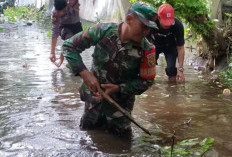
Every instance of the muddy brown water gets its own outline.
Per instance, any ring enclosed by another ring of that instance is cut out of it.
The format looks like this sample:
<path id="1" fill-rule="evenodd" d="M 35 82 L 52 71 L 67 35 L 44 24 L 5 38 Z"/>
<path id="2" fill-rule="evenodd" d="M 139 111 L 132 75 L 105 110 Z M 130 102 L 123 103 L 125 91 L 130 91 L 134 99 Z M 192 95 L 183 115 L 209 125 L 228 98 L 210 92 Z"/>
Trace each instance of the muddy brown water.
<path id="1" fill-rule="evenodd" d="M 79 96 L 78 89 L 81 83 L 80 78 L 73 76 L 65 66 L 66 62 L 60 68 L 56 68 L 48 59 L 50 48 L 50 40 L 47 36 L 47 31 L 34 25 L 30 26 L 24 26 L 21 24 L 6 24 L 3 33 L 0 33 L 0 156 L 91 156 L 145 156 L 146 152 L 141 151 L 137 153 L 133 153 L 133 149 L 134 145 L 133 140 L 145 134 L 132 124 L 133 135 L 130 139 L 121 138 L 111 135 L 103 131 L 81 131 L 79 128 L 79 121 L 83 111 L 84 105 Z M 164 71 L 165 64 L 161 56 L 161 60 L 157 69 L 157 75 L 155 83 L 152 87 L 141 96 L 137 97 L 133 115 L 138 122 L 151 131 L 155 128 L 158 128 L 165 132 L 172 133 L 175 127 L 177 140 L 196 138 L 203 139 L 210 136 L 216 140 L 212 148 L 205 156 L 216 157 L 232 157 L 232 96 L 225 96 L 221 94 L 224 88 L 220 83 L 207 80 L 191 66 L 185 65 L 186 84 L 172 84 L 168 83 Z M 83 52 L 82 56 L 88 67 L 91 65 L 91 60 L 92 48 Z M 186 128 L 182 128 L 181 125 L 190 120 L 190 125 Z M 59 45 L 57 52 L 60 52 Z"/>

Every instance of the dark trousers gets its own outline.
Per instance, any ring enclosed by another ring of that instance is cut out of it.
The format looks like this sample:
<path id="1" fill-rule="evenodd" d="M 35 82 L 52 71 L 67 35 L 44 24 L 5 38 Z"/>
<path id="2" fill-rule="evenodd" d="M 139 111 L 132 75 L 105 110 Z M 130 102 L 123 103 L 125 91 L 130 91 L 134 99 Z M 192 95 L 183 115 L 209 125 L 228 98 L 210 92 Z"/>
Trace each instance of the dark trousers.
<path id="1" fill-rule="evenodd" d="M 78 22 L 74 24 L 62 24 L 60 25 L 61 33 L 60 35 L 62 40 L 64 40 L 68 39 L 74 35 L 82 31 L 83 31 L 82 25 L 81 22 Z"/>
<path id="2" fill-rule="evenodd" d="M 165 68 L 166 72 L 166 75 L 169 76 L 175 76 L 177 75 L 176 60 L 178 56 L 178 53 L 176 48 L 174 47 L 170 48 L 162 49 L 157 49 L 156 56 L 156 64 L 159 57 L 159 54 L 162 53 L 164 53 L 165 58 L 167 65 L 166 70 Z"/>

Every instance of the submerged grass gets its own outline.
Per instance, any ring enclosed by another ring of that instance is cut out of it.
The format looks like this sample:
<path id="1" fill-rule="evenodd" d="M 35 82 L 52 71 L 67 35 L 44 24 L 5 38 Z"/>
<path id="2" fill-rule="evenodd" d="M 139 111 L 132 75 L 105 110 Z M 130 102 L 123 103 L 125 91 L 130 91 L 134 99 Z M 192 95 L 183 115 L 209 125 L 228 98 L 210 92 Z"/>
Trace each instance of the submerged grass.
<path id="1" fill-rule="evenodd" d="M 214 138 L 206 138 L 202 139 L 195 137 L 197 138 L 186 139 L 182 140 L 178 140 L 174 133 L 169 133 L 171 132 L 164 131 L 160 125 L 156 125 L 154 128 L 150 128 L 152 136 L 146 135 L 144 135 L 133 139 L 132 154 L 136 154 L 141 153 L 145 155 L 146 156 L 169 157 L 200 157 L 208 151 L 210 150 L 214 142 Z"/>
<path id="2" fill-rule="evenodd" d="M 195 138 L 193 139 L 189 139 L 181 141 L 176 144 L 174 149 L 173 150 L 173 156 L 190 157 L 200 157 L 211 148 L 214 142 L 214 139 L 212 138 L 206 138 L 202 140 L 198 139 L 199 138 Z M 165 156 L 169 157 L 171 154 L 171 146 L 164 146 L 166 147 L 162 147 L 161 149 Z"/>
<path id="3" fill-rule="evenodd" d="M 171 143 L 167 145 L 167 143 L 165 144 L 161 144 L 162 146 L 159 145 L 160 142 L 156 142 L 161 140 L 160 137 L 153 136 L 151 137 L 146 136 L 142 136 L 136 139 L 135 138 L 133 149 L 132 147 L 132 152 L 136 153 L 140 153 L 145 151 L 145 153 L 149 156 L 148 154 L 156 154 L 156 156 L 167 157 L 200 157 L 208 151 L 210 150 L 214 142 L 214 138 L 206 138 L 202 140 L 198 139 L 200 138 L 186 139 L 176 143 L 173 148 L 173 151 L 172 148 Z"/>

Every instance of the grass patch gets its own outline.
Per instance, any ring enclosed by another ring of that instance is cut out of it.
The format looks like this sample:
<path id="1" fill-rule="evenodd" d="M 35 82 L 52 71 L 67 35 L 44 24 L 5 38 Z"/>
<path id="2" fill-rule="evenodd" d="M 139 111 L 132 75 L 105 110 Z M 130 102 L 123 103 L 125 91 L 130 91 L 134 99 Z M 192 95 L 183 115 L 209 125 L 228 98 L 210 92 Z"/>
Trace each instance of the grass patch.
<path id="1" fill-rule="evenodd" d="M 4 16 L 7 17 L 9 23 L 10 22 L 15 22 L 23 19 L 26 20 L 38 20 L 38 19 L 41 14 L 39 10 L 34 7 L 33 7 L 19 6 L 21 7 L 10 8 L 6 8 L 8 9 L 4 10 Z"/>
<path id="2" fill-rule="evenodd" d="M 220 75 L 220 77 L 219 77 L 225 85 L 231 88 L 232 88 L 232 55 L 229 60 L 229 64 L 227 70 L 225 72 L 221 72 Z"/>
<path id="3" fill-rule="evenodd" d="M 82 24 L 83 31 L 87 30 L 87 29 L 95 24 L 96 23 L 84 20 L 81 20 Z"/>
<path id="4" fill-rule="evenodd" d="M 2 33 L 4 29 L 0 27 L 0 33 Z"/>
<path id="5" fill-rule="evenodd" d="M 143 153 L 144 151 L 150 156 L 149 154 L 155 154 L 153 153 L 160 154 L 155 156 L 170 157 L 172 153 L 172 157 L 202 157 L 202 155 L 211 149 L 214 142 L 214 139 L 212 138 L 205 138 L 202 140 L 201 140 L 198 138 L 188 139 L 175 143 L 172 150 L 171 144 L 166 144 L 162 146 L 156 144 L 156 141 L 161 141 L 161 139 L 159 137 L 155 136 L 141 136 L 134 140 L 134 145 L 132 148 L 132 152 L 139 153 Z"/>
<path id="6" fill-rule="evenodd" d="M 50 29 L 47 34 L 47 37 L 51 39 L 52 35 L 52 33 Z"/>
<path id="7" fill-rule="evenodd" d="M 197 138 L 193 138 L 195 139 L 190 139 L 184 140 L 180 142 L 177 143 L 174 148 L 172 154 L 173 152 L 173 156 L 190 157 L 200 157 L 211 148 L 214 142 L 214 139 L 212 138 L 206 138 L 202 140 L 202 141 Z M 165 157 L 169 157 L 171 154 L 171 148 L 170 146 L 166 146 L 161 148 L 162 151 L 165 155 Z"/>

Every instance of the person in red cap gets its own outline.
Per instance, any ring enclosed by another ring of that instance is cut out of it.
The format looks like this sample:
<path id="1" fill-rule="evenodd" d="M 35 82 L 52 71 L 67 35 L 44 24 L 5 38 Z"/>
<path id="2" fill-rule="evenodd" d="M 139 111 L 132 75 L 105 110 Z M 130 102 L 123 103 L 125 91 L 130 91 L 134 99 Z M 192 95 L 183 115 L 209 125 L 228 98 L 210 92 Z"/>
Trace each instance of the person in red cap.
<path id="1" fill-rule="evenodd" d="M 156 47 L 156 63 L 157 61 L 160 53 L 164 53 L 167 65 L 166 69 L 166 73 L 169 78 L 169 81 L 176 81 L 176 79 L 181 80 L 179 81 L 184 82 L 185 80 L 183 64 L 184 64 L 184 57 L 185 53 L 184 48 L 185 41 L 184 40 L 184 28 L 182 22 L 176 18 L 175 17 L 174 11 L 173 7 L 169 4 L 162 4 L 158 9 L 158 19 L 157 16 L 154 16 L 154 21 L 157 23 L 158 29 L 153 29 L 147 37 L 149 41 L 153 43 Z M 178 67 L 176 67 L 176 60 L 178 57 Z"/>

